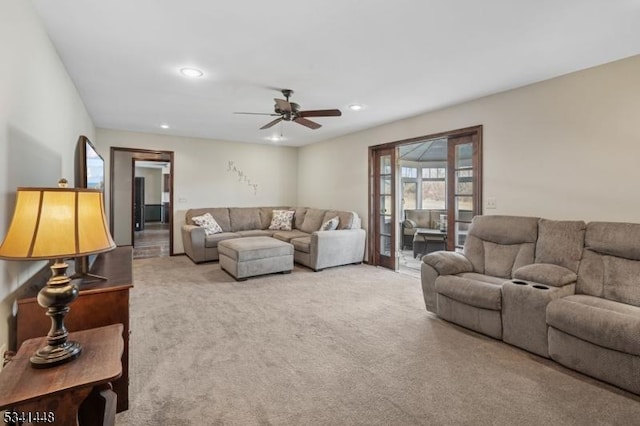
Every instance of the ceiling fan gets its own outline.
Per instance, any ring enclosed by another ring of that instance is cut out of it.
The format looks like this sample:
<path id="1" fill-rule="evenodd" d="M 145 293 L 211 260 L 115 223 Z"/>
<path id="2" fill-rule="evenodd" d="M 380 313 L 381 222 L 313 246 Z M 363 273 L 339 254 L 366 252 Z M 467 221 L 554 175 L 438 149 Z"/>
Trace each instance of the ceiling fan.
<path id="1" fill-rule="evenodd" d="M 240 112 L 235 112 L 235 114 L 264 115 L 279 117 L 259 128 L 262 129 L 267 129 L 282 121 L 292 121 L 302 125 L 311 129 L 317 129 L 321 127 L 319 123 L 309 120 L 305 117 L 329 117 L 342 115 L 340 109 L 313 110 L 301 111 L 299 104 L 289 101 L 289 97 L 293 94 L 293 90 L 283 88 L 282 93 L 286 99 L 279 99 L 275 98 L 274 113 L 262 113 Z"/>

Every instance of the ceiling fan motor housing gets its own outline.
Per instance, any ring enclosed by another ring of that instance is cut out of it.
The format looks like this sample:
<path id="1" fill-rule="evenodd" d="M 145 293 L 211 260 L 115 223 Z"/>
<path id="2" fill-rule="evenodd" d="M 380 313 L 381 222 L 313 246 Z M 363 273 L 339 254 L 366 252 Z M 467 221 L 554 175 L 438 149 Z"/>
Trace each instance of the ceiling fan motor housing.
<path id="1" fill-rule="evenodd" d="M 277 103 L 274 106 L 274 110 L 276 114 L 280 114 L 283 115 L 283 119 L 286 121 L 290 121 L 295 118 L 296 118 L 300 107 L 299 104 L 290 101 L 291 111 L 285 110 L 280 109 L 280 108 Z"/>

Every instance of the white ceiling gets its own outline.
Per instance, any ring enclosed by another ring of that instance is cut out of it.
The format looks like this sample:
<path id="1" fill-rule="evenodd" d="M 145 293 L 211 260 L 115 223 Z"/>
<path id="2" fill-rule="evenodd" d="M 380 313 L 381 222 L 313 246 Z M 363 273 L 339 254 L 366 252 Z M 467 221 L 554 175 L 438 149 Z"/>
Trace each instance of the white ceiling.
<path id="1" fill-rule="evenodd" d="M 282 127 L 286 145 L 299 146 L 331 138 L 640 53 L 640 0 L 330 0 L 320 1 L 246 0 L 224 1 L 202 0 L 32 0 L 47 30 L 97 127 L 227 140 L 274 144 L 265 138 L 281 131 L 280 125 L 268 130 L 258 130 L 273 117 L 232 114 L 237 111 L 273 112 L 273 97 L 283 98 L 278 90 L 286 87 L 295 91 L 292 99 L 304 109 L 341 108 L 343 117 L 316 118 L 323 127 L 315 131 L 288 121 Z M 198 79 L 187 79 L 177 71 L 184 66 L 198 67 L 206 74 Z M 357 113 L 346 108 L 354 102 L 366 107 Z M 166 131 L 159 127 L 163 122 L 172 126 Z"/>

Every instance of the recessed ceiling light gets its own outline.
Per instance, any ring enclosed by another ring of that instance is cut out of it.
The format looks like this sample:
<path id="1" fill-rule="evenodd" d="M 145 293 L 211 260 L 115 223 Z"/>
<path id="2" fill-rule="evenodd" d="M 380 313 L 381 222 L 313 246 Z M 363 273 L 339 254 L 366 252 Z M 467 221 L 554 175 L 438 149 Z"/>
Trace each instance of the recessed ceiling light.
<path id="1" fill-rule="evenodd" d="M 277 135 L 273 135 L 269 137 L 266 139 L 273 142 L 279 142 L 284 140 L 284 137 Z"/>
<path id="2" fill-rule="evenodd" d="M 188 77 L 195 78 L 203 76 L 203 72 L 201 70 L 193 68 L 186 67 L 181 69 L 180 68 L 180 73 Z"/>
<path id="3" fill-rule="evenodd" d="M 171 127 L 167 124 L 162 124 L 159 126 L 163 129 L 168 129 Z"/>
<path id="4" fill-rule="evenodd" d="M 354 111 L 359 111 L 363 109 L 363 105 L 359 104 L 351 104 L 350 106 L 349 104 L 349 109 L 353 110 Z"/>

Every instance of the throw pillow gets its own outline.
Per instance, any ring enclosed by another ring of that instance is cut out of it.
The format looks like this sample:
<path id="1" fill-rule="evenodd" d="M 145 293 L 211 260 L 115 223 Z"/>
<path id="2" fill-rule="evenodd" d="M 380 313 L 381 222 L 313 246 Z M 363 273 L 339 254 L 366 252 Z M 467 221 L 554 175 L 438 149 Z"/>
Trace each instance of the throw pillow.
<path id="1" fill-rule="evenodd" d="M 210 213 L 205 213 L 204 215 L 192 217 L 192 221 L 197 225 L 204 228 L 205 232 L 205 235 L 209 236 L 218 233 L 222 233 L 223 231 L 222 229 Z"/>
<path id="2" fill-rule="evenodd" d="M 277 230 L 292 231 L 292 222 L 294 215 L 295 211 L 291 210 L 273 210 L 272 215 L 272 220 L 268 230 Z"/>
<path id="3" fill-rule="evenodd" d="M 339 224 L 339 217 L 337 216 L 330 219 L 323 223 L 320 229 L 322 231 L 329 231 L 336 230 Z"/>

